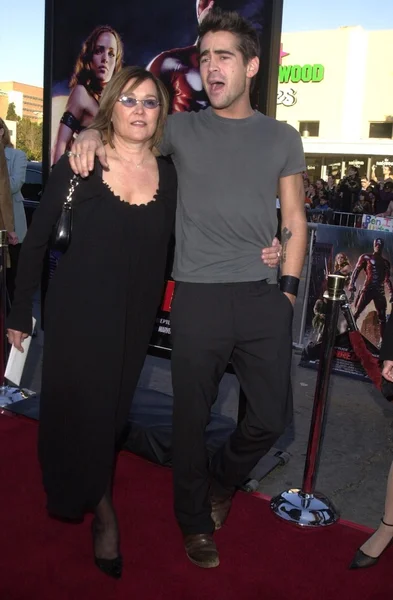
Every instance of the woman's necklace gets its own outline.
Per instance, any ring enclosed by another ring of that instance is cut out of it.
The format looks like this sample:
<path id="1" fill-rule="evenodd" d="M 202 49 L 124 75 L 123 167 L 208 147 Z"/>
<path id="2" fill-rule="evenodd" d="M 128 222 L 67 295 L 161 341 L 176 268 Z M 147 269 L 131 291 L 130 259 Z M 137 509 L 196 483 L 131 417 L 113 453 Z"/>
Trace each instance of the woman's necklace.
<path id="1" fill-rule="evenodd" d="M 140 162 L 136 163 L 135 161 L 126 159 L 120 155 L 116 148 L 115 147 L 115 151 L 121 160 L 127 162 L 125 163 L 131 164 L 137 168 L 137 169 L 141 168 L 141 167 L 145 161 L 146 157 L 146 155 Z"/>

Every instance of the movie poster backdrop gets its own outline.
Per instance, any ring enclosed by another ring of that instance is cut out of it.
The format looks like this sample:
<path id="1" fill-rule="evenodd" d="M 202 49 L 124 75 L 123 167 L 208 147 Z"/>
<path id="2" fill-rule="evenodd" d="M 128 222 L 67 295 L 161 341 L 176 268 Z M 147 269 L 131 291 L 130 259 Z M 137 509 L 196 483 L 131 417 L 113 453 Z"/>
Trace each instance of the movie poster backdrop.
<path id="1" fill-rule="evenodd" d="M 123 65 L 139 65 L 148 67 L 164 81 L 171 95 L 171 111 L 198 110 L 207 106 L 208 102 L 201 85 L 196 48 L 198 18 L 202 18 L 214 5 L 230 10 L 235 10 L 251 20 L 260 33 L 262 42 L 269 36 L 272 0 L 151 0 L 147 3 L 127 2 L 118 0 L 108 3 L 101 0 L 80 2 L 74 0 L 64 3 L 59 0 L 46 0 L 53 5 L 52 97 L 51 116 L 51 165 L 55 162 L 72 141 L 71 137 L 90 124 L 98 109 L 98 104 L 103 87 Z M 263 53 L 261 72 L 268 66 L 270 60 L 269 53 Z M 265 95 L 266 91 L 258 89 L 258 95 Z"/>
<path id="2" fill-rule="evenodd" d="M 300 364 L 305 367 L 318 368 L 322 334 L 324 329 L 326 306 L 323 295 L 326 289 L 326 273 L 343 274 L 346 278 L 344 290 L 350 302 L 350 307 L 356 319 L 356 324 L 364 339 L 369 351 L 378 359 L 384 323 L 391 317 L 393 295 L 392 274 L 393 246 L 393 236 L 389 232 L 328 225 L 319 225 L 316 234 L 316 241 L 313 254 L 304 343 Z M 364 380 L 368 379 L 350 344 L 346 320 L 341 312 L 338 323 L 333 363 L 333 372 L 346 375 Z"/>
<path id="3" fill-rule="evenodd" d="M 263 111 L 267 103 L 268 86 L 265 74 L 278 64 L 280 27 L 278 5 L 282 8 L 282 0 L 182 0 L 151 0 L 147 2 L 88 0 L 82 2 L 75 0 L 47 0 L 46 83 L 50 82 L 51 94 L 47 116 L 51 112 L 49 123 L 50 157 L 46 158 L 52 167 L 61 155 L 68 150 L 77 134 L 90 124 L 97 112 L 101 93 L 105 84 L 122 66 L 139 65 L 147 67 L 165 83 L 170 95 L 170 113 L 188 110 L 202 110 L 209 105 L 201 84 L 196 47 L 198 21 L 215 5 L 227 10 L 235 10 L 252 21 L 260 35 L 262 49 L 261 66 L 253 98 L 253 105 Z M 152 347 L 171 348 L 169 317 L 174 286 L 170 278 L 173 259 L 174 242 L 172 242 L 166 273 L 167 282 L 151 343 Z M 50 279 L 61 256 L 51 252 L 48 271 Z M 273 56 L 270 45 L 274 32 L 278 56 Z"/>

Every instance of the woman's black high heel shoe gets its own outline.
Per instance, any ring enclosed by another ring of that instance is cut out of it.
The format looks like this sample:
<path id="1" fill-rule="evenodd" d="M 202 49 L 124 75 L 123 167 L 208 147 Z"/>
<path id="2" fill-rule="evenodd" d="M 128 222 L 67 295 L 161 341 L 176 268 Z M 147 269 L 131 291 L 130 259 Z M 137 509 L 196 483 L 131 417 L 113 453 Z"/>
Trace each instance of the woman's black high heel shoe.
<path id="1" fill-rule="evenodd" d="M 120 555 L 113 559 L 104 559 L 94 556 L 95 564 L 101 571 L 107 575 L 116 579 L 120 579 L 122 575 L 123 560 L 121 555 Z M 93 540 L 93 548 L 96 531 L 95 521 L 93 520 L 91 525 Z"/>
<path id="2" fill-rule="evenodd" d="M 381 553 L 378 557 L 372 557 L 363 552 L 359 547 L 352 562 L 349 567 L 349 569 L 358 569 L 371 567 L 377 564 L 381 555 L 393 542 L 393 540 L 391 540 L 384 550 Z M 385 526 L 389 527 L 393 527 L 393 524 L 387 524 L 382 518 L 381 521 Z"/>

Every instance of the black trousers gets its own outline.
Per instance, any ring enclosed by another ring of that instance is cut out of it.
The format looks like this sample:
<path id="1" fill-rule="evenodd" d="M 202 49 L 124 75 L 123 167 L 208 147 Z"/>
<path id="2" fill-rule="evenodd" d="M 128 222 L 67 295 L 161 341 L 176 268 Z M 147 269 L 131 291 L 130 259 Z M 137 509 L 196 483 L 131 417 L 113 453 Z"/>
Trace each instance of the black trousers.
<path id="1" fill-rule="evenodd" d="M 11 303 L 13 302 L 15 286 L 15 280 L 17 272 L 19 257 L 20 252 L 22 243 L 15 245 L 9 245 L 8 249 L 10 257 L 10 268 L 7 269 L 6 279 L 8 295 Z"/>
<path id="2" fill-rule="evenodd" d="M 230 493 L 242 484 L 251 470 L 281 435 L 292 418 L 292 395 L 290 382 L 293 308 L 289 300 L 276 286 L 260 282 L 221 284 L 177 283 L 171 311 L 172 347 L 172 379 L 174 395 L 173 432 L 173 468 L 175 515 L 184 534 L 212 532 L 215 528 L 210 515 L 209 486 L 212 479 L 216 489 Z M 210 417 L 211 408 L 217 397 L 219 383 L 230 360 L 247 399 L 246 415 L 223 447 L 216 452 L 209 466 L 204 436 Z"/>

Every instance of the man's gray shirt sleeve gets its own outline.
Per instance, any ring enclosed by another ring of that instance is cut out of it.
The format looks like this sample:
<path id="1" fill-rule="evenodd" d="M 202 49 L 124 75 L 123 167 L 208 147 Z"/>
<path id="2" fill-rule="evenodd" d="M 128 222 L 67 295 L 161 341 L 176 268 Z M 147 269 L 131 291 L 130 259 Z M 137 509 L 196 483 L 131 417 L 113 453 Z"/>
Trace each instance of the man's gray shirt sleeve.
<path id="1" fill-rule="evenodd" d="M 173 153 L 172 132 L 172 127 L 171 127 L 173 116 L 168 116 L 165 126 L 164 131 L 163 137 L 159 145 L 159 151 L 163 156 L 167 156 Z"/>
<path id="2" fill-rule="evenodd" d="M 287 150 L 287 154 L 285 163 L 280 173 L 280 177 L 284 177 L 306 171 L 306 167 L 302 140 L 300 135 L 293 127 L 286 124 L 285 130 L 286 142 L 285 147 Z"/>

